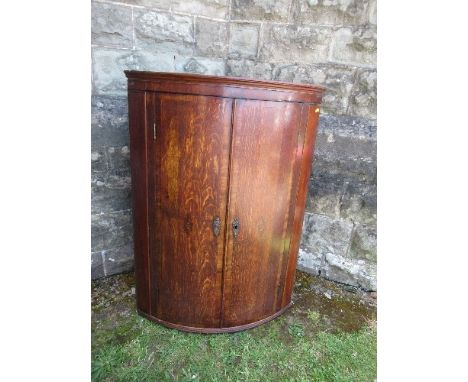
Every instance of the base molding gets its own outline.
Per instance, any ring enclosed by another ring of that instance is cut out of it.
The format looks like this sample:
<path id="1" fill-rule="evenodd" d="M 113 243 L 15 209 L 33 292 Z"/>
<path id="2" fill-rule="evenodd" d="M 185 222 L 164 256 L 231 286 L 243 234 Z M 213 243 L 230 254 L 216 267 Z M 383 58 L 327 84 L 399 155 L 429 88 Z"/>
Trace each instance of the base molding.
<path id="1" fill-rule="evenodd" d="M 241 331 L 253 328 L 268 322 L 279 316 L 285 312 L 292 304 L 291 302 L 280 310 L 269 316 L 257 321 L 250 323 L 238 326 L 219 328 L 208 328 L 194 327 L 178 324 L 173 323 L 160 319 L 142 311 L 139 309 L 137 309 L 138 313 L 143 317 L 169 328 L 183 331 L 187 332 L 208 334 L 229 333 Z"/>

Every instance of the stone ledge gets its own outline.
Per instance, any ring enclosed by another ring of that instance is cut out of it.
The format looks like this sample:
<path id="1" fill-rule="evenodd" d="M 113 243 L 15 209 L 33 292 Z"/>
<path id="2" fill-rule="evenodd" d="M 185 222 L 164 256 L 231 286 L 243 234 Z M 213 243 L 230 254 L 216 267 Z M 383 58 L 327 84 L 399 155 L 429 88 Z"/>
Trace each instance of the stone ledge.
<path id="1" fill-rule="evenodd" d="M 305 259 L 311 254 L 305 254 L 304 250 L 300 250 L 297 269 L 314 275 L 323 277 L 328 280 L 359 288 L 365 291 L 373 292 L 377 290 L 376 270 L 376 266 L 370 266 L 365 264 L 362 260 L 354 261 L 345 260 L 330 254 L 326 257 L 325 263 L 321 260 Z M 316 264 L 320 264 L 319 268 Z"/>

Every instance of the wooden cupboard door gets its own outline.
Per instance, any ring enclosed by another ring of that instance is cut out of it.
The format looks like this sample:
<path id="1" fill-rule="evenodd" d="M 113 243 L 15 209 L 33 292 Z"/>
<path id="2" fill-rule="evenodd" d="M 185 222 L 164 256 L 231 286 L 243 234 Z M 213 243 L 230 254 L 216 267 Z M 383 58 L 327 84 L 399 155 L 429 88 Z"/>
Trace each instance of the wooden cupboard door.
<path id="1" fill-rule="evenodd" d="M 148 130 L 150 179 L 149 184 L 149 221 L 150 229 L 152 304 L 151 312 L 155 317 L 172 323 L 195 327 L 220 327 L 223 261 L 228 180 L 228 172 L 231 128 L 232 100 L 218 97 L 166 94 L 155 94 L 153 113 L 149 117 L 153 122 Z M 213 226 L 215 218 L 219 218 L 219 229 Z"/>
<path id="2" fill-rule="evenodd" d="M 302 152 L 305 121 L 305 107 L 301 103 L 246 100 L 236 100 L 234 108 L 228 221 L 227 244 L 225 267 L 223 326 L 237 326 L 257 321 L 272 315 L 282 308 L 282 297 L 290 243 Z M 237 225 L 237 234 L 233 225 Z"/>

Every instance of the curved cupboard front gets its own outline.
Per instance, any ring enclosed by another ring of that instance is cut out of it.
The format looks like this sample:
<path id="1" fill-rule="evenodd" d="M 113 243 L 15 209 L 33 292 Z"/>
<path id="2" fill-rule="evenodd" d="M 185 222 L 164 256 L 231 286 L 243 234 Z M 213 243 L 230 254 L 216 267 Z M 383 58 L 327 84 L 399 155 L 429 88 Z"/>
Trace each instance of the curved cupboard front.
<path id="1" fill-rule="evenodd" d="M 163 325 L 187 331 L 210 333 L 239 331 L 261 324 L 279 315 L 290 305 L 315 138 L 323 89 L 315 86 L 267 81 L 183 74 L 125 71 L 128 78 L 129 120 L 133 197 L 135 264 L 137 287 L 137 307 L 140 314 Z"/>

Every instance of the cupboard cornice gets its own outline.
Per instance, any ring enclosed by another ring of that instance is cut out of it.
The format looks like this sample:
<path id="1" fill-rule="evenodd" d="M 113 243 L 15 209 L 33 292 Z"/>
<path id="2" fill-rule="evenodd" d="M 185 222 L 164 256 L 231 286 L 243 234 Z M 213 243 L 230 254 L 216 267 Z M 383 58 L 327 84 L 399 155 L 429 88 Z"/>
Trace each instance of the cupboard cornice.
<path id="1" fill-rule="evenodd" d="M 207 95 L 230 98 L 252 99 L 276 101 L 291 102 L 298 102 L 316 104 L 320 104 L 325 88 L 316 85 L 298 84 L 287 83 L 278 81 L 265 81 L 245 78 L 225 77 L 178 73 L 169 73 L 134 71 L 125 71 L 128 81 L 128 90 L 134 90 L 175 93 L 201 95 Z"/>

